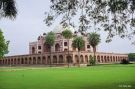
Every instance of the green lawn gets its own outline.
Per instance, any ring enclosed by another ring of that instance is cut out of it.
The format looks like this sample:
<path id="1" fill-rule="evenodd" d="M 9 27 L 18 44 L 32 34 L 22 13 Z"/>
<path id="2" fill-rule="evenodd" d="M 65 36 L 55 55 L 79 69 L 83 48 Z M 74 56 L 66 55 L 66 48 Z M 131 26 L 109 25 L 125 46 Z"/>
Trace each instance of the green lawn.
<path id="1" fill-rule="evenodd" d="M 55 68 L 37 67 L 38 68 L 30 67 L 16 67 L 12 68 L 6 67 L 0 67 L 0 89 L 135 89 L 135 64 L 123 65 L 117 64 L 115 65 L 100 65 L 89 67 L 83 67 L 79 68 L 75 67 L 69 68 L 63 67 L 59 68 Z"/>

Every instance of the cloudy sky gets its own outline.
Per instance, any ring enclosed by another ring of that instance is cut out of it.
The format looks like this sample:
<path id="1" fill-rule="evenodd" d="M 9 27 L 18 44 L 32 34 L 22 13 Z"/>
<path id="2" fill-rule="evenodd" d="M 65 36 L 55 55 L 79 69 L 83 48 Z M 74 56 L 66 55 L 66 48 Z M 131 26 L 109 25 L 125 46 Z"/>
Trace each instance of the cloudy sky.
<path id="1" fill-rule="evenodd" d="M 18 14 L 16 19 L 12 21 L 13 20 L 5 19 L 6 18 L 0 19 L 0 27 L 4 33 L 5 38 L 6 40 L 10 40 L 9 50 L 9 54 L 7 55 L 13 55 L 28 54 L 29 52 L 29 42 L 34 41 L 36 41 L 38 36 L 45 32 L 51 31 L 53 27 L 53 26 L 50 28 L 45 25 L 43 21 L 45 16 L 44 13 L 44 12 L 49 10 L 49 4 L 50 4 L 49 0 L 16 0 L 16 2 L 18 10 Z M 135 45 L 131 45 L 131 41 L 130 41 L 127 39 L 121 39 L 117 37 L 115 37 L 111 43 L 105 43 L 105 36 L 104 32 L 101 32 L 102 41 L 99 46 L 98 49 L 98 51 L 103 52 L 109 52 L 124 53 L 135 52 Z M 57 26 L 58 24 L 59 23 L 55 23 L 54 26 Z"/>

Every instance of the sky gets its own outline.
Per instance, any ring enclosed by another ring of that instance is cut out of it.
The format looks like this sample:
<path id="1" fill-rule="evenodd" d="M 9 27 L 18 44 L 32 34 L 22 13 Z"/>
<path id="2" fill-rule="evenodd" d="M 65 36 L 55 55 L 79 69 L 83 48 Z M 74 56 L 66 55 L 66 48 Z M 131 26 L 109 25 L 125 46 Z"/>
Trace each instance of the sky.
<path id="1" fill-rule="evenodd" d="M 16 19 L 14 20 L 12 20 L 5 18 L 0 19 L 0 27 L 4 33 L 5 39 L 10 41 L 9 48 L 9 53 L 6 55 L 17 55 L 28 54 L 29 52 L 29 42 L 36 41 L 38 36 L 43 34 L 45 31 L 46 33 L 48 32 L 52 30 L 53 30 L 54 26 L 57 26 L 58 24 L 56 20 L 55 24 L 51 27 L 47 27 L 43 21 L 45 17 L 45 14 L 43 14 L 47 11 L 49 11 L 50 2 L 49 1 L 51 0 L 16 0 L 16 5 L 18 10 L 18 14 Z M 106 37 L 105 33 L 101 31 L 100 33 L 101 37 L 101 42 L 98 47 L 98 51 L 101 52 L 121 53 L 128 53 L 135 52 L 135 45 L 131 45 L 131 41 L 130 41 L 127 39 L 122 39 L 118 37 L 113 38 L 113 41 L 109 43 L 106 43 L 105 41 Z"/>

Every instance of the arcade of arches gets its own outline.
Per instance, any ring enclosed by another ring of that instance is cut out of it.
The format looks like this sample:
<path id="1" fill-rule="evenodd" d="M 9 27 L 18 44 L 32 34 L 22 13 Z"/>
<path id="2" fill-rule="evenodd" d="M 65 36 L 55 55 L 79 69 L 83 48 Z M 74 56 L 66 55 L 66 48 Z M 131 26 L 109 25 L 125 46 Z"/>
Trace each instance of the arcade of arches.
<path id="1" fill-rule="evenodd" d="M 70 63 L 70 64 L 74 64 L 74 65 L 79 63 L 82 64 L 88 64 L 89 62 L 90 55 L 91 56 L 94 54 L 90 53 L 81 53 L 80 58 L 80 62 L 79 59 L 77 52 L 70 52 L 70 55 L 68 59 L 68 53 L 66 52 L 55 52 L 51 54 L 53 55 L 51 57 L 49 53 L 43 54 L 36 54 L 26 55 L 10 56 L 6 57 L 1 60 L 0 61 L 0 65 L 51 65 L 49 64 L 56 65 L 64 65 Z M 105 53 L 97 53 L 96 56 L 96 62 L 99 63 L 117 63 L 121 62 L 122 59 L 124 59 L 128 60 L 128 56 L 125 54 L 121 54 Z"/>

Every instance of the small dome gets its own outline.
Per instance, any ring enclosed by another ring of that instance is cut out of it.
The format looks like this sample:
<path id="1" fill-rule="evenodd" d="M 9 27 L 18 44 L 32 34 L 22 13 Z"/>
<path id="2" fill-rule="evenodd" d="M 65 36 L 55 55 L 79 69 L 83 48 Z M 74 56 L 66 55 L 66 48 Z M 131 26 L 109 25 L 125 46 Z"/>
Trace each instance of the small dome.
<path id="1" fill-rule="evenodd" d="M 46 33 L 43 33 L 43 35 L 46 35 Z"/>
<path id="2" fill-rule="evenodd" d="M 60 26 L 56 26 L 53 31 L 55 33 L 63 33 L 61 32 L 67 29 L 70 29 L 73 34 L 74 32 L 74 31 L 73 27 L 69 27 L 63 28 L 63 26 L 59 25 Z"/>

